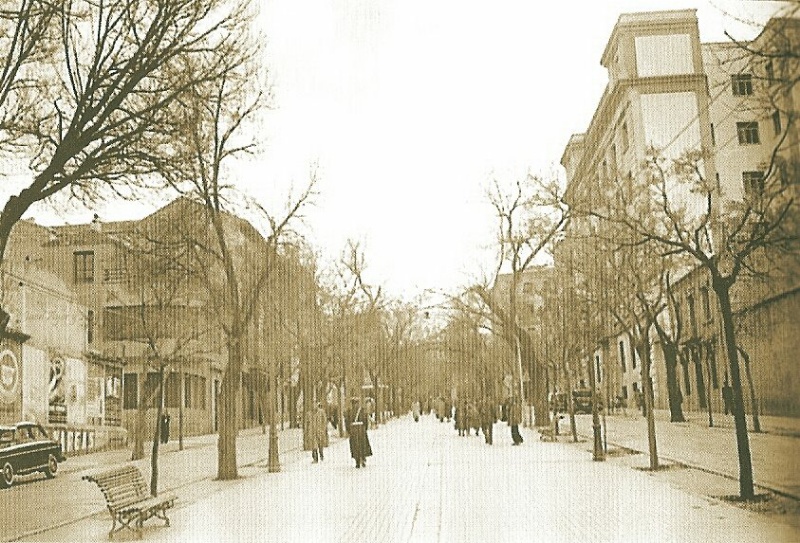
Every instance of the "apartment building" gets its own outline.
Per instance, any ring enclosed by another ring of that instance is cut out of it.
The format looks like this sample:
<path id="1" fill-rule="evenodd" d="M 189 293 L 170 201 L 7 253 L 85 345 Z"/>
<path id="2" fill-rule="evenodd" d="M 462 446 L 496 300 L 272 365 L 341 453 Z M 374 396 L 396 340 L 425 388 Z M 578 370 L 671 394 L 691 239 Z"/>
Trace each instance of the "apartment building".
<path id="1" fill-rule="evenodd" d="M 621 186 L 646 182 L 648 173 L 643 163 L 654 150 L 662 157 L 677 158 L 687 151 L 703 149 L 701 173 L 720 190 L 715 212 L 724 214 L 743 202 L 768 197 L 770 186 L 795 190 L 799 148 L 796 118 L 799 86 L 784 83 L 797 77 L 796 55 L 800 25 L 797 19 L 777 18 L 770 20 L 757 38 L 747 43 L 701 43 L 695 10 L 621 14 L 600 60 L 608 72 L 609 81 L 586 132 L 571 137 L 560 160 L 566 171 L 567 196 L 574 207 L 602 211 L 607 202 L 611 206 Z M 800 375 L 786 355 L 800 346 L 785 328 L 794 326 L 791 319 L 776 318 L 797 305 L 798 268 L 793 258 L 771 258 L 768 281 L 749 280 L 733 291 L 742 347 L 750 351 L 753 379 L 765 412 L 800 415 L 800 406 L 786 386 Z M 721 392 L 728 380 L 714 295 L 706 272 L 688 267 L 674 284 L 677 303 L 662 315 L 664 325 L 679 337 L 681 354 L 678 380 L 685 410 L 725 410 Z M 623 328 L 607 314 L 599 314 L 593 327 L 598 348 L 592 355 L 616 385 L 618 395 L 629 398 L 642 387 L 639 362 Z M 569 254 L 583 254 L 583 274 L 606 289 L 620 287 L 608 281 L 615 262 L 598 262 L 597 233 L 600 226 L 596 220 L 586 216 L 571 222 L 566 242 L 557 249 L 556 266 L 566 266 Z M 668 407 L 663 351 L 655 340 L 651 371 L 657 408 Z M 723 237 L 712 231 L 712 243 Z M 793 51 L 795 55 L 780 55 L 778 51 Z"/>
<path id="2" fill-rule="evenodd" d="M 217 399 L 227 358 L 226 341 L 213 296 L 209 294 L 204 274 L 222 273 L 211 263 L 204 271 L 191 264 L 190 246 L 176 242 L 175 228 L 197 228 L 198 205 L 180 198 L 139 221 L 102 222 L 96 217 L 92 223 L 45 228 L 28 221 L 21 222 L 13 233 L 8 255 L 7 281 L 24 276 L 26 287 L 9 296 L 14 318 L 12 328 L 31 336 L 22 348 L 25 383 L 22 410 L 51 425 L 133 428 L 139 400 L 147 402 L 147 428 L 152 427 L 158 400 L 171 417 L 174 437 L 180 424 L 184 436 L 208 433 L 217 430 Z M 266 381 L 258 375 L 260 338 L 254 323 L 248 332 L 241 392 L 240 426 L 249 427 L 264 421 L 258 401 Z M 225 227 L 230 230 L 233 250 L 255 255 L 264 249 L 262 236 L 246 221 L 232 215 L 224 217 Z M 166 363 L 163 399 L 156 392 L 161 379 L 153 348 Z M 49 309 L 33 297 L 34 283 L 49 292 Z M 63 385 L 46 384 L 56 373 L 65 375 Z M 27 311 L 17 309 L 27 304 Z"/>

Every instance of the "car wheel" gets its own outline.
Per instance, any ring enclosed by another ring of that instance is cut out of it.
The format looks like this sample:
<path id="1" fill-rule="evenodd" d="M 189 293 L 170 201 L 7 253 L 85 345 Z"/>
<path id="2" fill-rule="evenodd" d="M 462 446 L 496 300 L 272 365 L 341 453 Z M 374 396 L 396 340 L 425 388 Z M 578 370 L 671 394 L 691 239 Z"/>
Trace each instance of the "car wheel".
<path id="1" fill-rule="evenodd" d="M 50 454 L 48 458 L 48 462 L 44 472 L 47 478 L 54 478 L 58 470 L 58 464 L 57 460 L 54 455 Z"/>
<path id="2" fill-rule="evenodd" d="M 9 487 L 13 485 L 15 477 L 14 468 L 9 462 L 5 462 L 2 469 L 2 476 L 0 481 L 4 487 Z"/>

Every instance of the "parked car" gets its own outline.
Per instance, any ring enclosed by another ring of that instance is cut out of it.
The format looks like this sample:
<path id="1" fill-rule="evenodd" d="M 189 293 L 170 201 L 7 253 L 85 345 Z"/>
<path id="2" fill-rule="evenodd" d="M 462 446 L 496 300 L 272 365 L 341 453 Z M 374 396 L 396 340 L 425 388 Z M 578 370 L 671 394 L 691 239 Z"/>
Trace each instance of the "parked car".
<path id="1" fill-rule="evenodd" d="M 572 391 L 574 410 L 575 414 L 588 414 L 592 413 L 592 393 L 590 389 L 576 389 Z M 604 401 L 601 393 L 598 391 L 597 395 L 598 401 L 598 410 L 602 411 L 604 407 Z"/>
<path id="2" fill-rule="evenodd" d="M 32 422 L 19 422 L 11 425 L 0 425 L 0 486 L 7 487 L 13 485 L 16 476 L 37 472 L 42 472 L 49 478 L 54 477 L 58 470 L 58 463 L 66 460 L 60 444 L 52 440 L 40 425 Z"/>

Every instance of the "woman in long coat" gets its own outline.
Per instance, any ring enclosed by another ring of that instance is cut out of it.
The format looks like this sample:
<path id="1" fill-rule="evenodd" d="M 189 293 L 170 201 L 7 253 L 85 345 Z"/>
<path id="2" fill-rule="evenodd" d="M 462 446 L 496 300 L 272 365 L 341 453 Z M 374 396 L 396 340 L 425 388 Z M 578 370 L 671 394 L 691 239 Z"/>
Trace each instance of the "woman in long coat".
<path id="1" fill-rule="evenodd" d="M 356 468 L 365 467 L 366 457 L 372 456 L 372 450 L 369 441 L 367 432 L 369 421 L 369 416 L 362 404 L 357 398 L 354 398 L 347 419 L 347 427 L 349 435 L 349 441 L 351 456 L 356 462 Z"/>

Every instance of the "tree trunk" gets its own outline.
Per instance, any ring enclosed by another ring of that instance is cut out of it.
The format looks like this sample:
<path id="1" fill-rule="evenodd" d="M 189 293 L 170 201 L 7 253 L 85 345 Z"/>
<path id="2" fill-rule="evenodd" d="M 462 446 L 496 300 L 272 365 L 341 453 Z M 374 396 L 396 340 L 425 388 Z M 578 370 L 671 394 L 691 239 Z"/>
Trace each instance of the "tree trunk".
<path id="1" fill-rule="evenodd" d="M 650 470 L 657 470 L 659 466 L 655 423 L 654 416 L 654 396 L 652 380 L 650 376 L 650 370 L 652 362 L 648 330 L 645 330 L 641 335 L 638 348 L 642 364 L 640 368 L 644 400 L 644 405 L 648 431 L 648 445 L 650 460 Z M 649 328 L 649 323 L 644 326 Z"/>
<path id="2" fill-rule="evenodd" d="M 706 396 L 706 400 L 708 411 L 709 427 L 714 427 L 713 416 L 712 393 L 712 383 L 713 385 L 711 367 L 709 357 L 709 351 L 706 344 L 702 344 L 701 349 L 701 353 L 703 357 L 704 366 L 706 371 L 707 385 L 705 386 Z"/>
<path id="3" fill-rule="evenodd" d="M 238 433 L 238 416 L 237 401 L 240 385 L 241 372 L 240 343 L 237 336 L 233 334 L 228 346 L 228 362 L 223 377 L 219 402 L 219 427 L 218 450 L 218 480 L 230 480 L 238 478 L 236 447 L 236 440 Z"/>
<path id="4" fill-rule="evenodd" d="M 151 453 L 151 469 L 150 494 L 154 497 L 158 495 L 158 480 L 159 476 L 158 461 L 159 447 L 161 439 L 161 418 L 163 413 L 164 393 L 164 367 L 162 362 L 159 369 L 159 389 L 156 416 L 155 427 L 153 435 L 153 441 Z"/>
<path id="5" fill-rule="evenodd" d="M 534 426 L 539 427 L 545 427 L 550 424 L 548 410 L 548 398 L 546 376 L 540 365 L 534 362 L 530 365 L 533 370 L 531 378 L 531 384 L 533 395 L 534 417 Z"/>
<path id="6" fill-rule="evenodd" d="M 739 478 L 740 496 L 744 500 L 754 499 L 754 489 L 752 461 L 743 402 L 742 388 L 733 315 L 729 293 L 730 281 L 724 279 L 712 271 L 712 285 L 719 301 L 724 333 L 726 353 L 728 357 L 733 397 L 733 403 L 732 407 L 735 425 L 737 448 L 740 474 Z"/>
<path id="7" fill-rule="evenodd" d="M 737 346 L 738 351 L 742 356 L 744 363 L 746 378 L 748 382 L 749 389 L 751 400 L 751 409 L 754 427 L 755 432 L 760 433 L 761 429 L 759 417 L 759 407 L 756 395 L 750 367 L 750 357 L 741 347 Z"/>
<path id="8" fill-rule="evenodd" d="M 686 422 L 682 409 L 682 396 L 678 380 L 678 350 L 676 344 L 669 342 L 665 342 L 662 336 L 661 342 L 666 368 L 666 380 L 671 422 Z"/>
<path id="9" fill-rule="evenodd" d="M 7 201 L 0 215 L 0 267 L 2 267 L 6 250 L 11 233 L 15 224 L 20 220 L 22 216 L 32 203 L 29 198 L 22 198 L 27 194 L 24 190 L 19 196 L 11 195 Z M 0 304 L 0 337 L 4 336 L 10 319 L 10 314 Z M 5 300 L 4 286 L 2 281 L 0 281 L 0 301 Z"/>
<path id="10" fill-rule="evenodd" d="M 569 362 L 565 360 L 563 367 L 567 383 L 566 399 L 569 416 L 571 435 L 572 433 L 573 442 L 577 443 L 578 439 L 575 415 L 573 398 L 572 397 L 572 392 L 573 386 L 572 375 L 569 366 Z"/>

